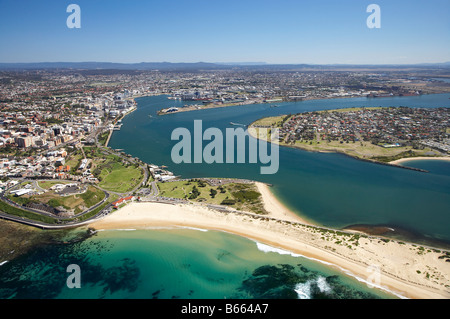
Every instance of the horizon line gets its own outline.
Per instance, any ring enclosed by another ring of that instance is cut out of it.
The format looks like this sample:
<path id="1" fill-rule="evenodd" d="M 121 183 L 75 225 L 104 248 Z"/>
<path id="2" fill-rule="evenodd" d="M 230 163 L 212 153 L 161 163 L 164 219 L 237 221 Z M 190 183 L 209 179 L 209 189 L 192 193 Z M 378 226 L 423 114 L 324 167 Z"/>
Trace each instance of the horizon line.
<path id="1" fill-rule="evenodd" d="M 152 63 L 163 64 L 203 64 L 226 65 L 239 65 L 246 66 L 244 65 L 252 66 L 250 65 L 259 66 L 280 65 L 300 65 L 323 66 L 349 65 L 356 66 L 370 66 L 393 65 L 419 65 L 442 64 L 450 64 L 450 59 L 449 61 L 437 62 L 426 62 L 404 63 L 344 63 L 340 62 L 334 63 L 318 63 L 296 62 L 274 63 L 260 61 L 260 62 L 251 61 L 233 62 L 209 62 L 203 61 L 191 62 L 187 62 L 159 61 L 152 61 L 130 62 L 122 62 L 100 61 L 50 61 L 28 62 L 0 62 L 0 64 L 42 64 L 46 63 L 50 64 L 65 63 L 74 63 L 72 64 L 80 63 L 94 63 L 117 64 L 133 65 L 134 64 L 148 64 Z"/>

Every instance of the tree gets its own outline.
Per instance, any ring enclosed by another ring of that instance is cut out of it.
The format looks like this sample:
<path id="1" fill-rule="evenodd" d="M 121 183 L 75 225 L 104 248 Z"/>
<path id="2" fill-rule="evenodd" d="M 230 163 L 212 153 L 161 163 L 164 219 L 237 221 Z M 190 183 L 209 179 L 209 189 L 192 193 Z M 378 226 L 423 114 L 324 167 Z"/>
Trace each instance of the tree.
<path id="1" fill-rule="evenodd" d="M 189 199 L 196 199 L 200 194 L 200 193 L 195 185 L 194 186 L 192 190 L 191 195 L 190 194 Z"/>
<path id="2" fill-rule="evenodd" d="M 204 181 L 200 180 L 198 180 L 198 186 L 201 187 L 205 187 L 206 185 L 206 183 Z"/>
<path id="3" fill-rule="evenodd" d="M 211 188 L 210 192 L 210 196 L 213 198 L 215 198 L 215 195 L 218 193 L 217 190 L 216 190 L 212 188 Z"/>

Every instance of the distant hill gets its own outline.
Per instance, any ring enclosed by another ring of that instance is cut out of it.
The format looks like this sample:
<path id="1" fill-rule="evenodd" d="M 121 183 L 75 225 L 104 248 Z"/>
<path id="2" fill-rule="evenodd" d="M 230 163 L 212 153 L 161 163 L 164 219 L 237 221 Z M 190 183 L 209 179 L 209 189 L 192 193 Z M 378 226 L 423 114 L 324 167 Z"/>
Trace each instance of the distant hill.
<path id="1" fill-rule="evenodd" d="M 267 63 L 265 62 L 215 62 L 214 64 L 224 65 L 241 66 L 254 66 L 263 65 L 267 65 Z"/>
<path id="2" fill-rule="evenodd" d="M 41 62 L 39 63 L 0 63 L 0 69 L 17 69 L 25 69 L 29 70 L 34 69 L 87 69 L 91 70 L 100 69 L 136 70 L 169 70 L 192 69 L 214 69 L 223 68 L 223 66 L 217 64 L 200 62 L 196 63 L 181 63 L 159 62 L 146 62 L 129 64 L 125 63 L 97 62 Z"/>
<path id="3" fill-rule="evenodd" d="M 41 62 L 39 63 L 0 63 L 0 70 L 22 70 L 45 69 L 65 69 L 88 70 L 145 70 L 178 71 L 212 70 L 238 68 L 247 69 L 278 70 L 294 70 L 311 69 L 316 70 L 367 69 L 394 69 L 417 68 L 450 68 L 450 62 L 440 63 L 430 63 L 403 65 L 395 65 L 391 64 L 381 65 L 360 65 L 338 64 L 323 65 L 303 64 L 269 64 L 262 62 L 206 63 L 208 62 L 186 63 L 156 62 L 128 63 L 96 62 Z"/>

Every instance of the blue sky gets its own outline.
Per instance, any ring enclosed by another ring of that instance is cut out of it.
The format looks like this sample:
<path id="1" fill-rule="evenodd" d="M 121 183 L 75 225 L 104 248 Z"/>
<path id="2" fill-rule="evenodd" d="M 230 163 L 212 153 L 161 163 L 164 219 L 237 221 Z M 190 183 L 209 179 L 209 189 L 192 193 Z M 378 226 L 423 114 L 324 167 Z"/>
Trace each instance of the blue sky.
<path id="1" fill-rule="evenodd" d="M 270 63 L 353 64 L 399 64 L 450 61 L 450 0 L 444 0 L 281 0 L 158 0 L 130 0 L 126 1 L 108 0 L 0 0 L 0 62 L 73 62 L 92 61 L 134 63 L 139 62 L 239 62 L 262 61 Z M 73 2 L 81 7 L 81 29 L 69 29 L 66 25 L 67 14 L 66 9 Z M 374 3 L 381 7 L 381 29 L 369 29 L 365 23 L 369 15 L 366 11 L 367 6 Z"/>

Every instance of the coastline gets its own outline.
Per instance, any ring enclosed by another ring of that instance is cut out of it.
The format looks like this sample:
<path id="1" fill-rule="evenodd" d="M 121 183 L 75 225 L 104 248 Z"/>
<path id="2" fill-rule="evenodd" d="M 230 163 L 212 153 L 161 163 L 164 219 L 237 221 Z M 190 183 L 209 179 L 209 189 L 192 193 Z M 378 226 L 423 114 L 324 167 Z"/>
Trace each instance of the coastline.
<path id="1" fill-rule="evenodd" d="M 131 203 L 123 208 L 99 220 L 93 222 L 88 226 L 98 230 L 143 229 L 158 227 L 186 227 L 227 232 L 278 248 L 284 249 L 330 265 L 359 278 L 368 278 L 368 267 L 375 266 L 381 270 L 380 279 L 380 285 L 394 293 L 408 298 L 429 299 L 450 298 L 450 290 L 444 286 L 450 286 L 450 271 L 444 259 L 439 259 L 440 254 L 435 251 L 424 253 L 416 253 L 417 245 L 406 243 L 400 243 L 392 240 L 382 241 L 377 237 L 362 236 L 358 239 L 359 243 L 351 248 L 347 245 L 337 244 L 336 239 L 345 241 L 351 235 L 347 234 L 336 237 L 336 231 L 325 231 L 320 228 L 286 220 L 250 214 L 241 214 L 215 211 L 205 207 L 187 204 L 174 205 L 158 203 Z M 437 281 L 428 279 L 422 274 L 416 273 L 420 268 L 423 272 L 428 267 Z"/>
<path id="2" fill-rule="evenodd" d="M 450 275 L 449 270 L 445 268 L 445 260 L 438 260 L 438 254 L 433 252 L 425 255 L 417 254 L 415 244 L 401 244 L 392 240 L 387 243 L 380 242 L 379 238 L 361 238 L 362 243 L 358 246 L 351 249 L 329 240 L 321 240 L 320 227 L 316 227 L 307 222 L 284 206 L 271 192 L 268 185 L 256 182 L 258 189 L 262 195 L 265 207 L 269 215 L 251 217 L 249 213 L 244 216 L 239 214 L 221 212 L 202 207 L 187 204 L 179 205 L 170 205 L 158 203 L 133 203 L 102 219 L 93 222 L 89 225 L 97 230 L 106 229 L 122 229 L 135 228 L 142 229 L 156 227 L 186 227 L 222 231 L 228 232 L 276 247 L 285 249 L 305 256 L 309 258 L 316 259 L 342 269 L 346 269 L 359 278 L 367 278 L 369 265 L 379 265 L 382 271 L 382 278 L 381 285 L 408 298 L 450 298 L 450 293 L 449 289 L 432 283 L 432 281 L 417 273 L 419 269 L 423 271 L 426 267 L 435 268 L 445 286 L 450 286 Z M 429 157 L 425 158 L 405 158 L 400 161 L 408 161 L 416 159 L 441 159 Z M 385 163 L 370 161 L 376 163 L 404 168 L 396 163 Z"/>
<path id="3" fill-rule="evenodd" d="M 158 111 L 158 115 L 163 115 L 200 110 L 226 107 L 235 106 L 252 105 L 257 104 L 263 104 L 286 103 L 291 103 L 312 101 L 319 100 L 347 99 L 365 98 L 370 99 L 380 99 L 380 97 L 375 97 L 354 95 L 352 96 L 338 96 L 316 97 L 306 97 L 299 100 L 290 100 L 275 102 L 268 102 L 260 101 L 256 100 L 248 102 L 231 103 L 221 104 L 216 104 L 212 103 L 204 105 L 200 107 L 188 107 L 182 108 L 177 111 L 172 112 L 168 113 L 163 111 L 167 109 L 162 109 Z M 438 94 L 446 94 L 450 92 L 440 92 L 438 93 L 423 93 L 417 96 L 427 95 Z M 168 93 L 159 93 L 153 95 L 171 95 Z M 403 97 L 399 95 L 393 97 Z M 152 96 L 151 94 L 147 96 Z M 141 95 L 137 97 L 142 97 Z"/>
<path id="4" fill-rule="evenodd" d="M 371 163 L 382 165 L 390 166 L 399 168 L 412 170 L 422 172 L 428 172 L 422 169 L 411 167 L 401 165 L 402 163 L 415 160 L 441 160 L 450 161 L 450 157 L 437 156 L 421 157 L 411 157 L 403 158 L 396 160 L 388 162 L 384 162 L 368 158 L 364 158 L 356 156 L 347 152 L 337 149 L 331 149 L 313 150 L 297 145 L 288 145 L 284 143 L 283 144 L 278 141 L 269 141 L 269 143 L 274 143 L 282 147 L 298 149 L 309 152 L 318 153 L 332 153 L 341 154 L 352 158 L 358 160 Z M 264 141 L 268 141 L 266 137 L 260 137 L 256 131 L 258 127 L 253 126 L 256 121 L 248 125 L 248 131 L 247 129 L 249 135 L 256 139 L 260 139 Z"/>
<path id="5" fill-rule="evenodd" d="M 267 102 L 255 100 L 248 102 L 231 103 L 221 104 L 215 104 L 213 103 L 200 106 L 202 107 L 192 106 L 180 108 L 178 111 L 168 113 L 163 111 L 167 109 L 162 109 L 157 112 L 158 115 L 165 115 L 183 112 L 187 112 L 199 110 L 211 109 L 227 107 L 236 106 L 246 106 L 258 104 L 273 104 L 276 102 Z M 308 97 L 301 100 L 291 101 L 280 101 L 276 103 L 291 103 L 311 101 L 318 100 L 341 99 L 361 98 L 362 97 L 371 98 L 366 96 L 339 96 L 335 97 Z M 168 95 L 166 94 L 157 94 L 160 95 Z"/>
<path id="6" fill-rule="evenodd" d="M 255 182 L 256 187 L 257 185 L 258 190 L 261 194 L 262 200 L 264 204 L 264 208 L 269 212 L 269 217 L 286 220 L 293 222 L 303 223 L 302 224 L 314 226 L 314 225 L 298 215 L 285 206 L 272 192 L 267 184 L 259 182 Z"/>
<path id="7" fill-rule="evenodd" d="M 163 111 L 168 109 L 162 109 L 157 112 L 157 115 L 161 116 L 164 115 L 194 111 L 200 110 L 213 109 L 228 107 L 235 106 L 243 106 L 243 105 L 247 106 L 257 104 L 266 104 L 268 103 L 260 102 L 254 102 L 250 103 L 240 103 L 220 104 L 210 104 L 199 106 L 191 106 L 180 108 L 176 111 L 170 112 L 165 112 Z"/>
<path id="8" fill-rule="evenodd" d="M 406 162 L 412 161 L 423 160 L 435 160 L 446 161 L 450 161 L 450 156 L 448 157 L 416 157 L 404 158 L 397 160 L 389 162 L 389 164 L 396 165 L 400 165 Z"/>

